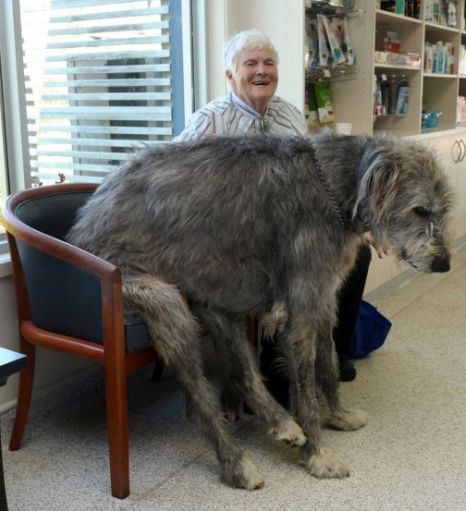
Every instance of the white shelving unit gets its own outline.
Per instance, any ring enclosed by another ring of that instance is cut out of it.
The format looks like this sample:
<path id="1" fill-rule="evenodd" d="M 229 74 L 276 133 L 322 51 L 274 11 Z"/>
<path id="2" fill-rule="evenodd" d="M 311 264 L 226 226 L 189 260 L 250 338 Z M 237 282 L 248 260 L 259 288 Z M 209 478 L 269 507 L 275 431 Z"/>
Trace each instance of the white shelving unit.
<path id="1" fill-rule="evenodd" d="M 401 136 L 408 136 L 421 141 L 438 153 L 440 160 L 448 175 L 457 195 L 454 228 L 457 241 L 466 236 L 466 127 L 457 125 L 457 96 L 466 94 L 466 76 L 460 76 L 458 62 L 460 43 L 466 44 L 466 31 L 461 30 L 461 21 L 464 17 L 466 0 L 457 0 L 456 27 L 443 26 L 425 21 L 425 0 L 421 2 L 420 19 L 395 14 L 377 9 L 375 0 L 356 0 L 355 7 L 357 15 L 348 18 L 351 36 L 357 59 L 354 76 L 344 81 L 331 82 L 332 99 L 337 123 L 351 123 L 353 134 L 375 134 L 389 132 Z M 373 74 L 399 77 L 404 76 L 410 81 L 409 107 L 406 116 L 384 116 L 374 119 L 373 112 Z M 387 30 L 398 34 L 402 50 L 421 54 L 420 67 L 380 64 L 375 61 L 375 51 L 383 51 L 383 41 Z M 424 72 L 424 55 L 426 42 L 434 44 L 438 41 L 447 42 L 453 44 L 455 59 L 451 75 Z M 380 260 L 374 257 L 366 286 L 367 293 L 399 276 L 406 268 L 389 256 Z M 423 132 L 421 118 L 423 110 L 442 112 L 437 128 Z"/>
<path id="2" fill-rule="evenodd" d="M 419 19 L 391 13 L 376 8 L 375 0 L 356 0 L 355 9 L 358 15 L 348 17 L 351 35 L 357 59 L 355 79 L 331 83 L 332 95 L 337 122 L 351 123 L 355 134 L 362 133 L 375 134 L 386 130 L 401 136 L 422 134 L 421 114 L 423 110 L 442 112 L 437 130 L 448 130 L 456 128 L 457 95 L 466 95 L 466 77 L 458 74 L 458 60 L 460 44 L 466 42 L 466 32 L 460 29 L 464 14 L 465 0 L 457 0 L 456 27 L 449 27 L 425 21 L 425 1 L 421 1 L 421 10 Z M 373 74 L 399 78 L 404 75 L 410 82 L 410 95 L 407 116 L 384 116 L 373 119 Z M 375 62 L 375 51 L 382 51 L 384 38 L 388 30 L 398 33 L 402 51 L 414 52 L 421 55 L 420 67 L 380 64 Z M 439 40 L 453 45 L 455 59 L 452 74 L 424 73 L 424 57 L 426 42 L 434 44 Z"/>

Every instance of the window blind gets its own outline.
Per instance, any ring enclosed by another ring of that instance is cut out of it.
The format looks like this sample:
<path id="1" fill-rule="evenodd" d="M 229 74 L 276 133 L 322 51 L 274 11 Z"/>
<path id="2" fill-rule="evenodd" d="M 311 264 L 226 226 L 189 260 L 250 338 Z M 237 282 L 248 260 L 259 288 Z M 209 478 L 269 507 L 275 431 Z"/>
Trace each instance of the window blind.
<path id="1" fill-rule="evenodd" d="M 65 181 L 100 182 L 106 173 L 127 158 L 128 153 L 146 144 L 168 143 L 174 135 L 174 115 L 173 92 L 176 80 L 182 81 L 184 77 L 172 73 L 173 62 L 177 47 L 181 46 L 181 27 L 173 22 L 172 11 L 178 2 L 145 0 L 21 0 L 21 20 L 24 54 L 27 112 L 32 181 L 36 184 Z"/>

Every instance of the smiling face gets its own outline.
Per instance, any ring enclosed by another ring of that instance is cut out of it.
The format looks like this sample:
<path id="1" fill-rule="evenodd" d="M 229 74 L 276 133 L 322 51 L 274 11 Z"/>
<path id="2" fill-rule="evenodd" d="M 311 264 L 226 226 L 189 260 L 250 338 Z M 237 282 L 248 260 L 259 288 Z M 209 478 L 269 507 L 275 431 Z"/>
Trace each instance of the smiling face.
<path id="1" fill-rule="evenodd" d="M 278 70 L 276 61 L 272 51 L 269 49 L 264 48 L 262 49 L 252 49 L 241 52 L 237 60 L 236 71 L 234 72 L 227 70 L 226 75 L 235 94 L 261 114 L 265 113 L 268 103 L 275 93 L 278 83 Z"/>

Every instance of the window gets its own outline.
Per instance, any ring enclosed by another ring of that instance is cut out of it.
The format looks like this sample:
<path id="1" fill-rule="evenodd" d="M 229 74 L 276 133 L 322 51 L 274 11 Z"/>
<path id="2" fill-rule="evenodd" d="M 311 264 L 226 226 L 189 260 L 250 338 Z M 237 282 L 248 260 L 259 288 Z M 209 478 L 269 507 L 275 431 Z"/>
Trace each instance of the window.
<path id="1" fill-rule="evenodd" d="M 0 5 L 0 200 L 17 189 L 64 181 L 100 182 L 106 173 L 126 159 L 128 154 L 143 145 L 168 143 L 184 126 L 186 116 L 193 110 L 191 0 L 1 0 Z M 0 227 L 0 253 L 7 250 L 5 236 Z M 195 0 L 196 16 L 203 1 Z"/>
<path id="2" fill-rule="evenodd" d="M 128 153 L 144 145 L 168 143 L 185 125 L 185 113 L 191 110 L 190 1 L 183 0 L 20 0 L 13 24 L 21 34 L 24 71 L 25 129 L 27 144 L 26 158 L 29 168 L 25 182 L 34 186 L 65 181 L 100 182 L 109 171 L 127 158 Z M 7 0 L 5 5 L 14 4 L 14 0 Z"/>
<path id="3" fill-rule="evenodd" d="M 23 40 L 27 114 L 32 184 L 66 181 L 88 181 L 99 182 L 107 172 L 127 158 L 127 153 L 144 144 L 166 143 L 184 126 L 184 95 L 181 12 L 181 2 L 164 0 L 20 0 Z"/>

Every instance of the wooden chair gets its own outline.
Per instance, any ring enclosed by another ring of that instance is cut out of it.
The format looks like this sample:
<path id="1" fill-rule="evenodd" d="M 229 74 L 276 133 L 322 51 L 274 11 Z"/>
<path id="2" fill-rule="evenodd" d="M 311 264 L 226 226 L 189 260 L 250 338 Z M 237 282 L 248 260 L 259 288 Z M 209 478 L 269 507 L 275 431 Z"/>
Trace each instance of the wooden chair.
<path id="1" fill-rule="evenodd" d="M 20 339 L 18 349 L 28 357 L 28 365 L 21 373 L 15 422 L 9 446 L 10 450 L 17 450 L 20 446 L 26 422 L 32 394 L 36 346 L 50 349 L 91 360 L 103 365 L 104 371 L 110 466 L 111 492 L 114 497 L 125 498 L 129 493 L 129 450 L 127 418 L 127 373 L 140 368 L 156 359 L 145 324 L 138 316 L 126 314 L 123 307 L 120 270 L 116 266 L 63 241 L 74 219 L 76 211 L 96 189 L 95 184 L 60 184 L 29 189 L 12 195 L 6 200 L 3 222 L 7 232 L 12 261 L 17 298 Z"/>

